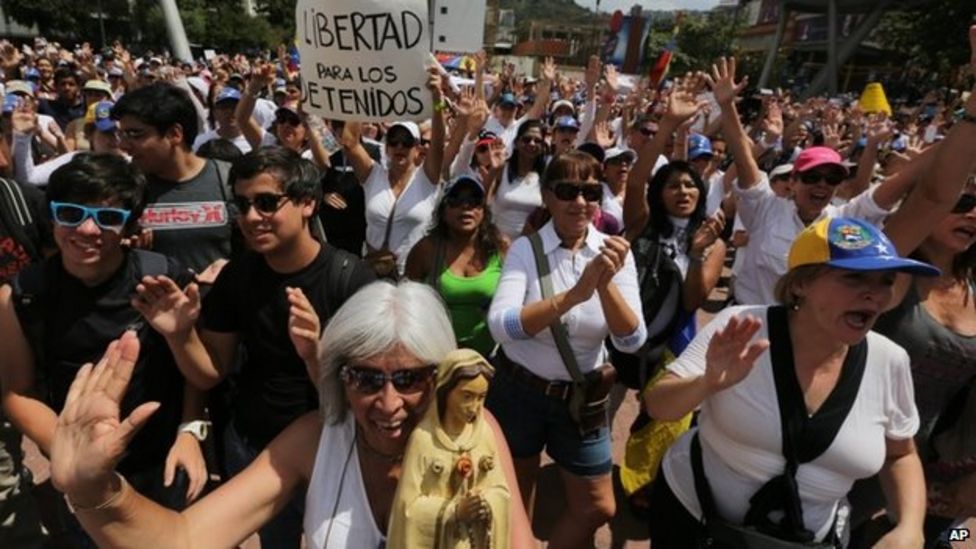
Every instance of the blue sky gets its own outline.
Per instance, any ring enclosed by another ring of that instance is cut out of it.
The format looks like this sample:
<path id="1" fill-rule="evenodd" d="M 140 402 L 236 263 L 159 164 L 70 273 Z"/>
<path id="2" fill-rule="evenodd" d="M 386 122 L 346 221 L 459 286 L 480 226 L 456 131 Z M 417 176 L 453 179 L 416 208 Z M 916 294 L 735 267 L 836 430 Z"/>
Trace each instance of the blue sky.
<path id="1" fill-rule="evenodd" d="M 676 10 L 680 9 L 703 10 L 710 9 L 718 3 L 718 0 L 601 0 L 600 5 L 601 11 L 607 11 L 611 12 L 620 9 L 626 14 L 634 4 L 639 4 L 646 10 L 654 9 L 657 10 Z M 576 4 L 586 7 L 590 9 L 594 9 L 596 4 L 596 0 L 574 0 Z"/>

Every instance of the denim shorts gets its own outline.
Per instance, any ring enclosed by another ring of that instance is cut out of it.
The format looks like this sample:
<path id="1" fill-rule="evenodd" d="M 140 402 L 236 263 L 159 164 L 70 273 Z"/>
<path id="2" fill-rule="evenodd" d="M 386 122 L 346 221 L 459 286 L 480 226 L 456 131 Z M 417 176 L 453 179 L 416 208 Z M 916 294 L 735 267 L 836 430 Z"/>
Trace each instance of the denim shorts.
<path id="1" fill-rule="evenodd" d="M 609 428 L 605 426 L 584 438 L 569 414 L 567 403 L 557 398 L 547 396 L 535 389 L 524 385 L 499 368 L 491 384 L 486 405 L 500 424 L 514 458 L 518 459 L 536 456 L 544 449 L 557 464 L 571 473 L 583 477 L 594 477 L 609 474 L 612 469 L 612 458 Z"/>

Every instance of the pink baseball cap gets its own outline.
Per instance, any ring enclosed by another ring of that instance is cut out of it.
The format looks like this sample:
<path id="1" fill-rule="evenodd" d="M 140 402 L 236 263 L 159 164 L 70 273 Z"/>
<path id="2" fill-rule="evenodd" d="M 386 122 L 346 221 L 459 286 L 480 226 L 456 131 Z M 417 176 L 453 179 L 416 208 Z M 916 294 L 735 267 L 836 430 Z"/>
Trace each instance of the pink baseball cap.
<path id="1" fill-rule="evenodd" d="M 815 146 L 803 150 L 797 157 L 793 164 L 794 168 L 794 173 L 801 173 L 823 165 L 832 165 L 846 172 L 847 168 L 844 163 L 839 153 L 831 148 L 822 146 Z"/>

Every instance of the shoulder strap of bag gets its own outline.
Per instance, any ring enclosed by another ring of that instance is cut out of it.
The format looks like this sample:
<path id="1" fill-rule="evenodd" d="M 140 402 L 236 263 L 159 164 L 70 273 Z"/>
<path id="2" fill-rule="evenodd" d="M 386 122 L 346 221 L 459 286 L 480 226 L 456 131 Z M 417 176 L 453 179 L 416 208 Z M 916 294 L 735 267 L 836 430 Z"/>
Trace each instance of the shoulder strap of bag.
<path id="1" fill-rule="evenodd" d="M 585 383 L 584 377 L 580 370 L 569 342 L 565 327 L 557 317 L 549 326 L 560 355 L 574 382 L 580 384 Z M 541 292 L 543 299 L 548 299 L 555 295 L 551 279 L 551 268 L 543 249 L 541 237 L 537 232 L 528 236 L 534 253 Z"/>
<path id="2" fill-rule="evenodd" d="M 691 461 L 695 490 L 702 513 L 702 520 L 706 523 L 717 517 L 717 513 L 710 484 L 704 472 L 702 457 L 702 451 L 697 428 L 692 436 L 690 449 L 691 453 Z"/>
<path id="3" fill-rule="evenodd" d="M 446 251 L 446 242 L 437 238 L 435 246 L 435 254 L 431 271 L 428 275 L 428 285 L 434 288 L 434 290 L 439 292 L 440 288 L 440 280 L 442 272 L 444 268 L 444 262 Z"/>
<path id="4" fill-rule="evenodd" d="M 767 320 L 773 377 L 775 381 L 782 433 L 782 450 L 786 463 L 784 473 L 768 481 L 750 500 L 751 505 L 744 522 L 775 533 L 779 537 L 803 542 L 814 540 L 814 533 L 805 527 L 796 477 L 799 464 L 811 461 L 826 451 L 835 438 L 854 403 L 863 377 L 867 353 L 866 339 L 848 350 L 837 385 L 813 418 L 808 415 L 802 391 L 796 376 L 786 307 L 774 306 L 767 310 Z M 768 516 L 775 511 L 784 511 L 783 521 L 778 524 L 772 522 Z"/>
<path id="5" fill-rule="evenodd" d="M 37 238 L 36 229 L 31 212 L 21 189 L 17 183 L 4 178 L 0 178 L 0 217 L 14 238 L 24 249 L 33 261 L 40 259 L 40 254 L 36 244 Z"/>

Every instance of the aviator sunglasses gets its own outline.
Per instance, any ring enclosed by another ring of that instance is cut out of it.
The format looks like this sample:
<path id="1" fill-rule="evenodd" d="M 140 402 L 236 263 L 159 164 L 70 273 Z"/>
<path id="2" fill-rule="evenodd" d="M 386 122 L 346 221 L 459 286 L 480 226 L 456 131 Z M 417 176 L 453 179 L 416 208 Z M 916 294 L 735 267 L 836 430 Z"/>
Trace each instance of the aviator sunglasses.
<path id="1" fill-rule="evenodd" d="M 426 384 L 433 376 L 436 371 L 437 365 L 431 365 L 418 368 L 409 368 L 399 369 L 389 374 L 379 369 L 361 366 L 346 365 L 340 369 L 340 379 L 361 394 L 374 394 L 383 389 L 387 382 L 392 383 L 395 390 L 402 394 L 418 393 L 424 390 Z"/>

